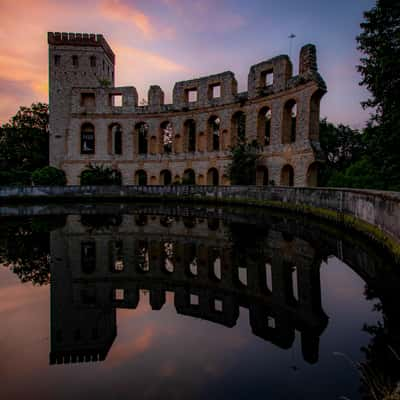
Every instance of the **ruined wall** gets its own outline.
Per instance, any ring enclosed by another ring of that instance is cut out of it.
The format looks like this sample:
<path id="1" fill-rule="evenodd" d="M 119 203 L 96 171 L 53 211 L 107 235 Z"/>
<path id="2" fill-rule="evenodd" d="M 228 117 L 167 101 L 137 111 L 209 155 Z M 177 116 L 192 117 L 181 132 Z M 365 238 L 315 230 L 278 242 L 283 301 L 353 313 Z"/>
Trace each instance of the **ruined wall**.
<path id="1" fill-rule="evenodd" d="M 325 83 L 317 72 L 316 51 L 312 44 L 301 49 L 299 75 L 292 77 L 292 64 L 287 55 L 279 56 L 251 66 L 248 79 L 248 92 L 238 93 L 235 75 L 229 71 L 223 73 L 176 83 L 173 90 L 173 104 L 164 104 L 164 91 L 158 86 L 151 86 L 148 93 L 148 105 L 138 105 L 138 95 L 135 87 L 113 87 L 114 69 L 110 72 L 112 79 L 110 86 L 105 85 L 100 64 L 94 68 L 89 64 L 95 50 L 98 58 L 114 62 L 110 49 L 101 35 L 90 35 L 85 39 L 77 34 L 49 34 L 50 61 L 50 100 L 51 164 L 66 171 L 68 184 L 79 184 L 79 175 L 88 163 L 109 165 L 121 171 L 124 184 L 165 184 L 185 180 L 189 170 L 193 172 L 195 184 L 230 184 L 225 170 L 230 162 L 229 148 L 237 142 L 239 135 L 243 134 L 250 140 L 257 140 L 262 149 L 257 176 L 257 184 L 271 183 L 300 186 L 316 184 L 317 163 L 322 161 L 318 139 L 319 103 L 326 90 Z M 82 132 L 84 125 L 93 130 L 95 148 L 92 154 L 82 152 Z M 72 55 L 78 55 L 79 67 L 69 65 Z M 66 62 L 60 61 L 55 65 L 55 56 L 60 53 Z M 143 129 L 139 126 L 145 126 L 147 144 L 143 145 Z M 116 146 L 115 130 L 119 131 L 120 138 Z M 120 97 L 120 104 L 114 103 L 114 97 Z M 296 117 L 290 118 L 296 108 Z M 139 178 L 140 174 L 145 175 L 145 180 Z M 165 138 L 169 134 L 168 145 Z"/>

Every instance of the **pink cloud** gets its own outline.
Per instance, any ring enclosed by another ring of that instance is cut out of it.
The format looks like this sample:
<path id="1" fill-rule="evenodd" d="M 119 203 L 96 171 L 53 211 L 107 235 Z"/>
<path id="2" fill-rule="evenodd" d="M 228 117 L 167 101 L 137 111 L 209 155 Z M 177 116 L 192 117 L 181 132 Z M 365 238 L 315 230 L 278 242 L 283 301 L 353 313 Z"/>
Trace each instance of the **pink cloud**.
<path id="1" fill-rule="evenodd" d="M 134 25 L 145 38 L 150 39 L 154 38 L 156 32 L 154 28 L 154 25 L 149 16 L 146 15 L 134 6 L 125 4 L 118 0 L 103 0 L 100 4 L 100 8 L 102 15 L 107 18 L 119 21 L 123 21 Z"/>

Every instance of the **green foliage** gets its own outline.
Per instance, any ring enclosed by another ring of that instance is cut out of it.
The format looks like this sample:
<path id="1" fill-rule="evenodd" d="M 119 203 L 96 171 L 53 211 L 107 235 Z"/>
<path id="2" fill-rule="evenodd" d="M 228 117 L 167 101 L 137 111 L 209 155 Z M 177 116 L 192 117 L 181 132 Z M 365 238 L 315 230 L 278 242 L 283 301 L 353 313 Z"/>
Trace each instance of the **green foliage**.
<path id="1" fill-rule="evenodd" d="M 40 169 L 35 170 L 32 175 L 32 180 L 34 185 L 53 186 L 62 186 L 66 184 L 66 179 L 65 172 L 62 170 L 51 166 L 47 166 Z"/>
<path id="2" fill-rule="evenodd" d="M 366 87 L 371 94 L 370 98 L 361 105 L 366 108 L 372 108 L 373 115 L 370 123 L 365 132 L 368 140 L 368 152 L 371 163 L 380 179 L 380 189 L 397 189 L 400 185 L 400 79 L 400 66 L 398 61 L 400 57 L 400 5 L 399 1 L 383 0 L 378 0 L 376 6 L 364 13 L 364 21 L 361 25 L 362 33 L 357 37 L 358 48 L 363 54 L 358 69 L 361 73 L 363 78 L 360 84 Z"/>
<path id="3" fill-rule="evenodd" d="M 380 183 L 379 178 L 376 174 L 373 166 L 368 158 L 364 157 L 354 163 L 343 171 L 337 171 L 333 172 L 325 186 L 336 187 L 360 188 L 379 189 L 380 187 Z"/>
<path id="4" fill-rule="evenodd" d="M 255 140 L 249 143 L 245 137 L 239 137 L 237 145 L 232 147 L 230 150 L 232 161 L 228 166 L 226 171 L 232 184 L 235 185 L 254 185 L 256 182 L 256 173 L 257 161 L 260 155 L 260 148 Z"/>
<path id="5" fill-rule="evenodd" d="M 3 186 L 30 186 L 31 184 L 31 173 L 28 171 L 21 170 L 17 169 L 10 169 L 12 170 L 4 171 L 0 171 L 0 185 Z"/>
<path id="6" fill-rule="evenodd" d="M 48 110 L 48 105 L 43 103 L 31 104 L 31 107 L 21 107 L 15 116 L 12 117 L 8 123 L 4 124 L 0 127 L 0 157 L 5 163 L 8 168 L 30 171 L 48 165 L 48 154 L 49 156 L 48 143 L 49 136 L 48 127 L 48 121 L 49 117 Z"/>
<path id="7" fill-rule="evenodd" d="M 103 165 L 95 165 L 89 164 L 84 171 L 80 174 L 81 185 L 121 185 L 122 181 L 122 177 L 120 171 Z"/>

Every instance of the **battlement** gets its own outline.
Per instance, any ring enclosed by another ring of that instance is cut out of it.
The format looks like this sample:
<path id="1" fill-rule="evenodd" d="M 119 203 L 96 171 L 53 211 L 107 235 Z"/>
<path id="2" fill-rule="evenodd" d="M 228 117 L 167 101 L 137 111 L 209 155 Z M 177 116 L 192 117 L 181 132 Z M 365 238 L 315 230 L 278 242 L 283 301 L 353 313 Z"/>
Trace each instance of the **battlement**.
<path id="1" fill-rule="evenodd" d="M 111 48 L 107 42 L 104 38 L 102 34 L 84 33 L 78 33 L 56 32 L 48 32 L 48 45 L 57 45 L 80 46 L 89 46 L 102 47 L 105 52 L 112 62 L 115 65 L 115 55 Z"/>

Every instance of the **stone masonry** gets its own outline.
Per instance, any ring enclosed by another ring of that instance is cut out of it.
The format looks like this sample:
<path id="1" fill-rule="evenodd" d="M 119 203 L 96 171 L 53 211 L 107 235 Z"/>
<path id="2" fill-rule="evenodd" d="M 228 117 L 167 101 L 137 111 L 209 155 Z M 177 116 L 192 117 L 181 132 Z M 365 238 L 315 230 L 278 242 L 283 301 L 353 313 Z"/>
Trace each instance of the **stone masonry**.
<path id="1" fill-rule="evenodd" d="M 318 166 L 323 160 L 319 143 L 319 103 L 326 90 L 326 85 L 318 72 L 315 46 L 310 44 L 303 47 L 300 52 L 299 75 L 293 76 L 289 56 L 281 55 L 249 67 L 248 92 L 238 93 L 235 75 L 229 71 L 218 74 L 176 83 L 173 89 L 173 104 L 164 104 L 164 91 L 157 85 L 150 86 L 147 105 L 139 105 L 136 87 L 114 87 L 115 56 L 103 36 L 98 34 L 50 33 L 48 35 L 49 55 L 50 150 L 50 164 L 64 170 L 69 184 L 80 184 L 80 174 L 89 163 L 110 166 L 121 171 L 124 185 L 143 184 L 153 185 L 180 182 L 203 185 L 230 185 L 226 170 L 230 160 L 229 148 L 241 137 L 257 141 L 262 149 L 257 169 L 256 184 L 261 185 L 271 184 L 302 186 L 313 186 L 317 184 Z"/>

